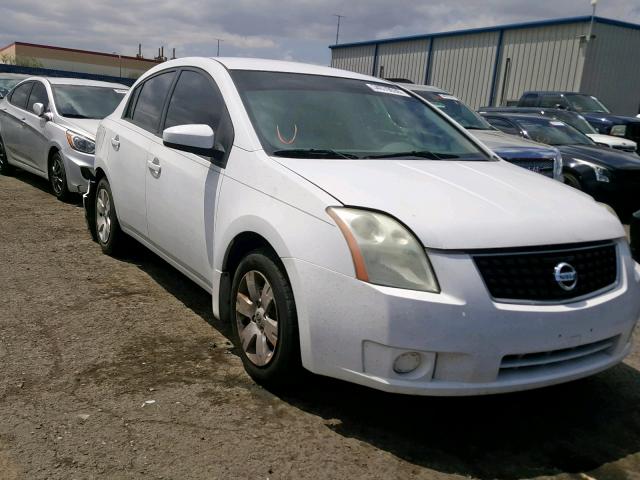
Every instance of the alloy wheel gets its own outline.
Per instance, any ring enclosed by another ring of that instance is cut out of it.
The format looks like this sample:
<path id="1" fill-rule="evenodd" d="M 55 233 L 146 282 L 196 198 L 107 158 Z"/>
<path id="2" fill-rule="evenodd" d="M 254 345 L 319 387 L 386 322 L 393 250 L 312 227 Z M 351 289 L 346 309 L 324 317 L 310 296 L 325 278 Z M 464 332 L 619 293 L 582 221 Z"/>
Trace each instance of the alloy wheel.
<path id="1" fill-rule="evenodd" d="M 278 341 L 278 312 L 271 285 L 263 274 L 256 270 L 251 270 L 244 275 L 239 284 L 236 299 L 236 318 L 238 334 L 241 343 L 241 347 L 250 361 L 257 366 L 265 366 L 272 360 Z"/>
<path id="2" fill-rule="evenodd" d="M 111 203 L 107 189 L 101 188 L 97 194 L 96 209 L 96 228 L 99 239 L 102 244 L 106 244 L 108 242 L 111 232 Z"/>
<path id="3" fill-rule="evenodd" d="M 5 148 L 2 139 L 0 139 L 0 169 L 1 169 L 6 166 L 7 166 L 8 163 Z"/>
<path id="4" fill-rule="evenodd" d="M 57 196 L 64 192 L 64 169 L 62 165 L 62 160 L 56 156 L 53 160 L 51 170 L 51 181 L 54 192 Z"/>

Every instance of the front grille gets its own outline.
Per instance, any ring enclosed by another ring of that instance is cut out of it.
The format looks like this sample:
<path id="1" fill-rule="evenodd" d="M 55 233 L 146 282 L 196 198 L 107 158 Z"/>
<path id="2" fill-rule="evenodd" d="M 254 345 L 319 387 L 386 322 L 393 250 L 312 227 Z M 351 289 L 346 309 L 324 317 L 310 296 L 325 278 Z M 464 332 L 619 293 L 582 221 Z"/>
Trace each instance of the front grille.
<path id="1" fill-rule="evenodd" d="M 618 270 L 616 246 L 610 243 L 569 247 L 550 247 L 546 249 L 537 248 L 520 251 L 512 251 L 493 253 L 471 253 L 476 265 L 492 297 L 497 300 L 514 301 L 559 302 L 584 296 L 612 287 L 617 282 Z M 576 274 L 576 279 L 568 278 L 563 274 L 571 274 L 571 267 Z"/>
<path id="2" fill-rule="evenodd" d="M 503 377 L 509 375 L 531 373 L 553 366 L 567 365 L 571 363 L 583 362 L 603 358 L 611 352 L 615 347 L 619 337 L 611 337 L 611 338 L 574 347 L 543 352 L 539 352 L 522 354 L 513 354 L 503 357 L 498 375 Z"/>
<path id="3" fill-rule="evenodd" d="M 546 176 L 553 178 L 554 170 L 554 165 L 555 161 L 552 159 L 505 159 L 509 162 L 521 167 Z"/>
<path id="4" fill-rule="evenodd" d="M 614 149 L 625 152 L 631 153 L 635 153 L 636 151 L 636 149 L 632 147 L 619 145 L 617 146 L 613 146 Z"/>

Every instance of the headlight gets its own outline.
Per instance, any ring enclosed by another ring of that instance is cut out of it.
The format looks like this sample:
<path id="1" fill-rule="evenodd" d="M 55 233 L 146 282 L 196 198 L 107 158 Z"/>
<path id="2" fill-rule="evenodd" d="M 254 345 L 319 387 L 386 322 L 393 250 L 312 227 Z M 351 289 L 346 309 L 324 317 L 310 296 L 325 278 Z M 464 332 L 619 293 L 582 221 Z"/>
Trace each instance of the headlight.
<path id="1" fill-rule="evenodd" d="M 399 288 L 439 293 L 440 289 L 431 265 L 423 248 L 410 231 L 399 222 L 386 214 L 353 208 L 330 207 L 326 211 L 335 221 L 343 234 L 351 251 L 357 278 L 363 281 L 375 284 Z"/>
<path id="2" fill-rule="evenodd" d="M 616 125 L 612 127 L 610 131 L 610 135 L 624 137 L 626 134 L 626 130 L 627 126 L 625 125 Z"/>
<path id="3" fill-rule="evenodd" d="M 75 132 L 70 130 L 66 131 L 66 137 L 70 147 L 77 151 L 84 153 L 91 154 L 95 154 L 95 142 L 94 140 Z"/>
<path id="4" fill-rule="evenodd" d="M 554 179 L 561 181 L 563 181 L 563 159 L 561 154 L 558 150 L 555 160 L 554 165 Z"/>
<path id="5" fill-rule="evenodd" d="M 575 158 L 575 161 L 581 164 L 588 166 L 594 170 L 595 175 L 597 182 L 610 183 L 610 171 L 606 168 L 587 161 Z"/>

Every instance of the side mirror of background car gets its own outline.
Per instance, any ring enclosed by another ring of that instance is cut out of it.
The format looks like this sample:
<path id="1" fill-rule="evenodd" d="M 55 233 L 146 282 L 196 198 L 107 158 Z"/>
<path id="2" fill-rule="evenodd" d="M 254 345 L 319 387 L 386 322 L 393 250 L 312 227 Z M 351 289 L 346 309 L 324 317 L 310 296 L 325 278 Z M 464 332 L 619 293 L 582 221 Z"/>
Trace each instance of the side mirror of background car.
<path id="1" fill-rule="evenodd" d="M 637 211 L 632 215 L 630 225 L 630 237 L 631 249 L 633 257 L 640 264 L 640 211 Z"/>
<path id="2" fill-rule="evenodd" d="M 168 128 L 163 131 L 163 143 L 167 147 L 196 154 L 210 157 L 214 156 L 215 133 L 210 126 L 202 124 L 191 124 L 187 125 L 180 125 Z"/>
<path id="3" fill-rule="evenodd" d="M 42 117 L 44 112 L 44 105 L 41 103 L 35 103 L 32 108 L 33 111 L 37 116 Z"/>

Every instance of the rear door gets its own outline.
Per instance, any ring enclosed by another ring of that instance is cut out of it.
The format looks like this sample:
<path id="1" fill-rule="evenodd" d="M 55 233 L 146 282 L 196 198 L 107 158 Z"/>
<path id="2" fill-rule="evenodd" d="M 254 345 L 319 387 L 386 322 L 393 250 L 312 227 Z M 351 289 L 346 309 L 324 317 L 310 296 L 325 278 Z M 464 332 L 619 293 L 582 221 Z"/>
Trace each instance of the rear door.
<path id="1" fill-rule="evenodd" d="M 27 155 L 28 145 L 25 139 L 24 133 L 26 118 L 26 109 L 27 103 L 33 82 L 25 82 L 13 90 L 9 98 L 9 102 L 4 104 L 5 110 L 1 112 L 1 118 L 0 133 L 3 139 L 7 153 L 11 160 L 23 164 L 29 164 Z"/>
<path id="2" fill-rule="evenodd" d="M 148 231 L 151 242 L 179 267 L 205 288 L 211 288 L 214 215 L 226 154 L 216 158 L 210 158 L 166 147 L 160 138 L 155 138 L 151 145 L 146 178 Z M 167 106 L 163 128 L 191 124 L 208 124 L 214 131 L 216 144 L 221 145 L 225 152 L 230 152 L 233 142 L 233 130 L 224 100 L 216 84 L 209 74 L 199 69 L 182 69 Z"/>
<path id="3" fill-rule="evenodd" d="M 147 169 L 146 165 L 150 147 L 158 137 L 161 117 L 168 94 L 175 77 L 176 70 L 169 70 L 154 75 L 138 86 L 132 93 L 122 119 L 115 121 L 113 129 L 106 132 L 106 142 L 110 144 L 109 161 L 109 179 L 120 223 L 125 231 L 147 239 L 147 232 L 145 180 Z"/>
<path id="4" fill-rule="evenodd" d="M 37 103 L 42 103 L 46 112 L 49 105 L 49 96 L 45 85 L 40 81 L 34 81 L 33 87 L 30 94 L 26 109 L 23 133 L 26 145 L 25 154 L 25 160 L 34 168 L 42 172 L 47 172 L 48 137 L 47 134 L 48 122 L 42 117 L 37 116 L 33 111 L 33 106 Z"/>

